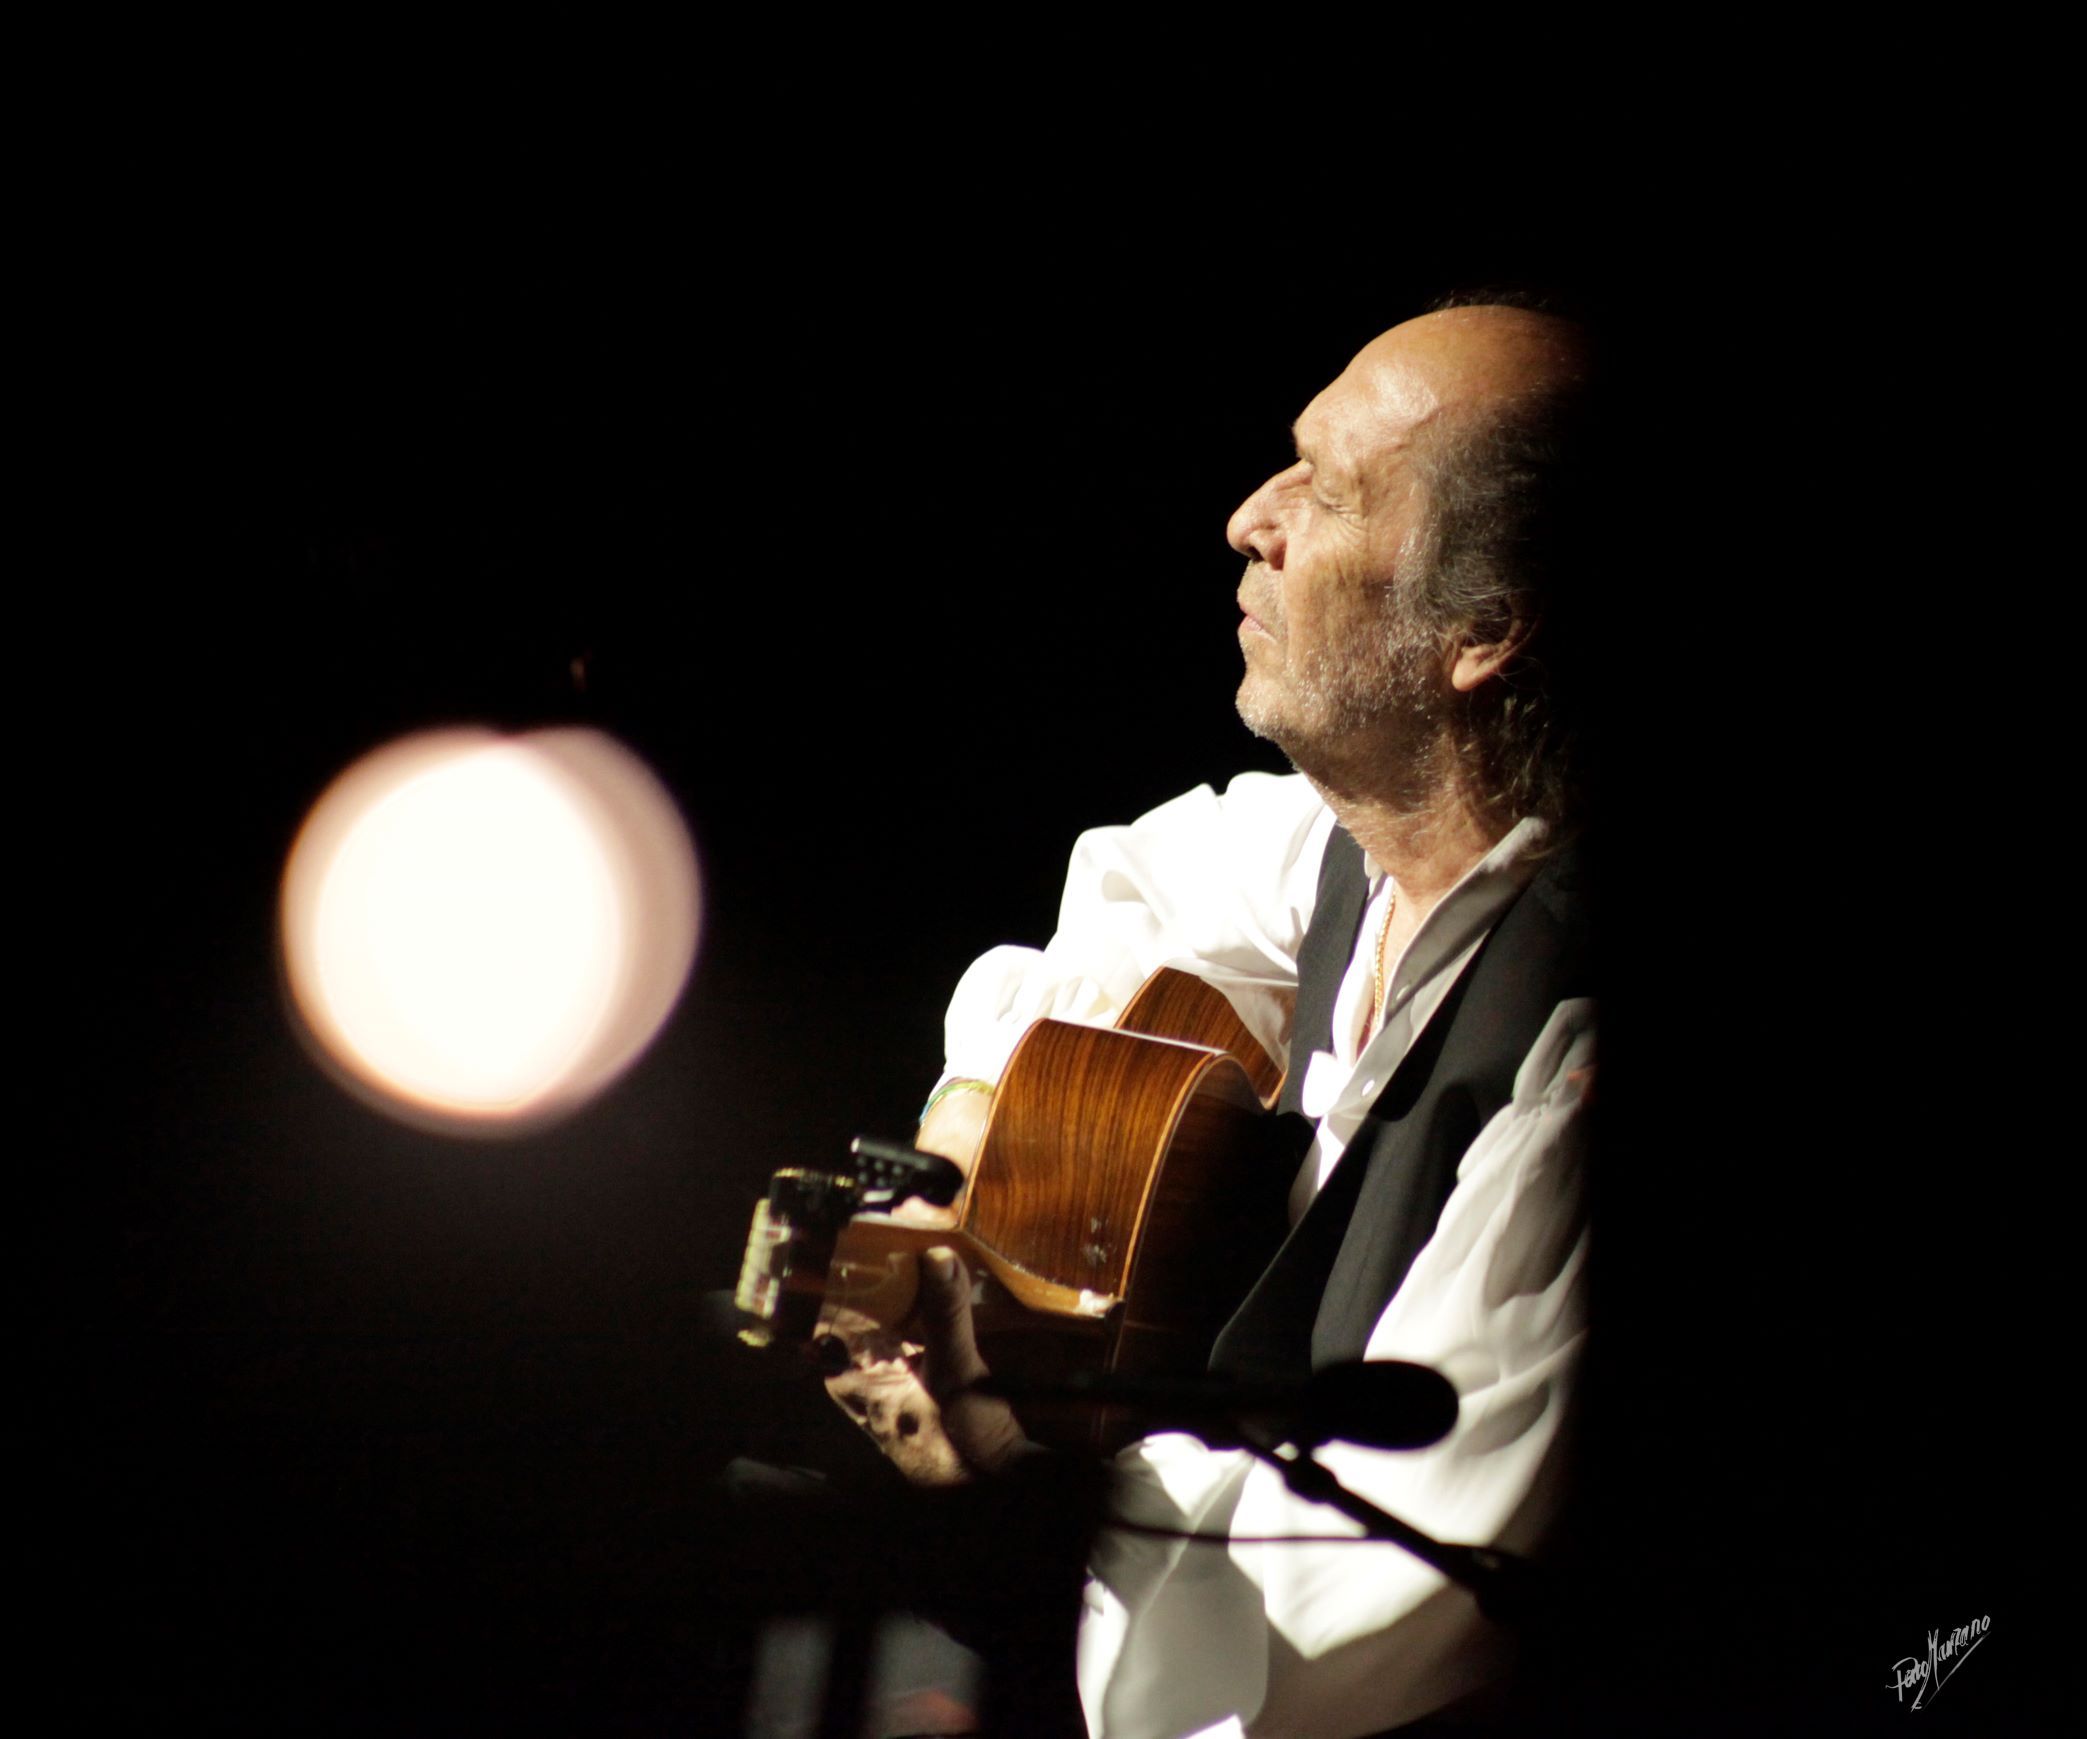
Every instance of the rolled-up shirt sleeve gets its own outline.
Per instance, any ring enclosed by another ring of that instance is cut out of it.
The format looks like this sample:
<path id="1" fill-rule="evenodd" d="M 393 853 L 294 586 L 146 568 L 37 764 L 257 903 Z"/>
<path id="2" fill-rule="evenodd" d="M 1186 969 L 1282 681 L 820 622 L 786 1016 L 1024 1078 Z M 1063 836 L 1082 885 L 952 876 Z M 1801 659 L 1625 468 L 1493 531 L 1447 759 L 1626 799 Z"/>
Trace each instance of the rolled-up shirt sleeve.
<path id="1" fill-rule="evenodd" d="M 1492 1674 L 1499 1637 L 1469 1594 L 1391 1543 L 1252 1544 L 1252 1536 L 1360 1532 L 1332 1511 L 1293 1496 L 1274 1470 L 1238 1452 L 1215 1452 L 1186 1437 L 1144 1439 L 1120 1457 L 1122 1512 L 1145 1523 L 1232 1536 L 1223 1547 L 1105 1529 L 1097 1547 L 1081 1644 L 1081 1689 L 1094 1739 L 1172 1739 L 1205 1732 L 1340 1739 L 1417 1718 L 1476 1688 Z M 1426 1450 L 1393 1453 L 1331 1444 L 1318 1457 L 1349 1489 L 1438 1539 L 1538 1552 L 1558 1509 L 1566 1406 L 1584 1338 L 1587 1234 L 1582 1187 L 1594 1035 L 1592 1004 L 1561 1003 L 1518 1072 L 1513 1095 L 1471 1145 L 1437 1229 L 1371 1335 L 1368 1358 L 1411 1360 L 1438 1368 L 1459 1390 L 1460 1419 L 1450 1436 Z"/>
<path id="2" fill-rule="evenodd" d="M 1056 932 L 1044 948 L 1001 946 L 980 957 L 959 981 L 945 1018 L 945 1074 L 996 1082 L 1017 1039 L 1039 1017 L 1105 1023 L 1116 1016 L 1148 976 L 1164 964 L 1189 968 L 1228 991 L 1259 1040 L 1280 1059 L 1288 1039 L 1285 993 L 1295 985 L 1297 949 L 1311 916 L 1319 864 L 1333 819 L 1305 779 L 1252 772 L 1234 777 L 1222 794 L 1202 785 L 1128 824 L 1081 834 L 1072 854 Z"/>

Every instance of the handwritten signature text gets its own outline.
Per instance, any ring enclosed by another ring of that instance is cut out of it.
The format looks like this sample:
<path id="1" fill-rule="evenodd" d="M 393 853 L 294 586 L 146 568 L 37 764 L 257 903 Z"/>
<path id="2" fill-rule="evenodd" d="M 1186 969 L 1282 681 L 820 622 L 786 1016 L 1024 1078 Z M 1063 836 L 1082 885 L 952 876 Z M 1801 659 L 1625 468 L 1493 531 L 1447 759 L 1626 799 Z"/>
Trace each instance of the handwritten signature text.
<path id="1" fill-rule="evenodd" d="M 1982 1616 L 1943 1634 L 1937 1628 L 1928 1631 L 1926 1657 L 1905 1657 L 1893 1665 L 1893 1685 L 1899 1701 L 1904 1704 L 1908 1690 L 1914 1691 L 1910 1707 L 1918 1710 L 1939 1693 L 1941 1688 L 1990 1630 L 1990 1616 Z"/>

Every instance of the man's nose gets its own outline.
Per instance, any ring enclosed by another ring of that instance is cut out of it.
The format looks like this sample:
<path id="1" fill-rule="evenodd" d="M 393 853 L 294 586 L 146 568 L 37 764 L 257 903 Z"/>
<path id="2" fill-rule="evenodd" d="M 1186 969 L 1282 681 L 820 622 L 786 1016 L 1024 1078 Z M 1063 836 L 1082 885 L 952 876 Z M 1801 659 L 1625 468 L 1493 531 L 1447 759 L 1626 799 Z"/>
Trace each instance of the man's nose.
<path id="1" fill-rule="evenodd" d="M 1281 474 L 1265 482 L 1242 502 L 1229 519 L 1226 530 L 1227 540 L 1231 548 L 1240 554 L 1256 558 L 1271 566 L 1280 566 L 1284 539 L 1275 509 L 1276 490 Z"/>

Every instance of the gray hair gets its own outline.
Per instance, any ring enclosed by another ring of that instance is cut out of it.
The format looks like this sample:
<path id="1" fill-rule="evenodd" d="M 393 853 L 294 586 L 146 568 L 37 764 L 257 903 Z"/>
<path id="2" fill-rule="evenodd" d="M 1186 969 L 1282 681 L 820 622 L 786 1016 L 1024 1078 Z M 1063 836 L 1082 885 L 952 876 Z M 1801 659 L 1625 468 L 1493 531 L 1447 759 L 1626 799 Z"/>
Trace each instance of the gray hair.
<path id="1" fill-rule="evenodd" d="M 1585 767 L 1588 637 L 1584 622 L 1592 480 L 1589 391 L 1577 383 L 1493 404 L 1485 412 L 1432 424 L 1415 446 L 1414 459 L 1425 493 L 1413 603 L 1416 614 L 1446 644 L 1490 645 L 1524 632 L 1528 638 L 1499 678 L 1473 692 L 1452 726 L 1452 744 L 1475 799 L 1505 818 L 1532 813 L 1559 827 L 1581 819 Z"/>

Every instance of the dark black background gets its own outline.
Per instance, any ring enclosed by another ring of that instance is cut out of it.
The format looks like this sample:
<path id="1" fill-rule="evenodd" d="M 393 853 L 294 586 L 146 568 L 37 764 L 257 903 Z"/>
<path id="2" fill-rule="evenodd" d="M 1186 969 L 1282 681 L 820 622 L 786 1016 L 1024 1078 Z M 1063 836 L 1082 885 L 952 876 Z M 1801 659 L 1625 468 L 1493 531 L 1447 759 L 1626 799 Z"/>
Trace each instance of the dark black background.
<path id="1" fill-rule="evenodd" d="M 489 132 L 399 168 L 371 118 L 324 149 L 278 155 L 265 136 L 172 156 L 129 146 L 55 210 L 27 342 L 37 386 L 18 620 L 18 834 L 32 868 L 22 1296 L 30 1396 L 24 1481 L 42 1677 L 79 1710 L 189 1708 L 270 1731 L 704 1730 L 718 1678 L 706 1641 L 735 1592 L 713 1546 L 711 1482 L 727 1456 L 828 1457 L 866 1480 L 862 1449 L 805 1390 L 755 1382 L 706 1323 L 767 1170 L 909 1122 L 938 1065 L 940 1004 L 964 962 L 993 942 L 1044 938 L 1074 834 L 1273 758 L 1236 723 L 1229 508 L 1287 454 L 1286 423 L 1362 341 L 1447 289 L 1493 281 L 1551 286 L 1610 330 L 1632 413 L 1641 509 L 1615 559 L 1606 822 L 1608 956 L 1593 1615 L 1603 1640 L 1578 1694 L 1709 1731 L 1765 1707 L 1839 1723 L 1888 1708 L 1890 1662 L 1981 1611 L 1996 1633 L 1938 1713 L 2035 1678 L 2008 1629 L 2048 1596 L 1999 1563 L 1999 1491 L 2035 1488 L 2006 1430 L 1999 1188 L 2034 1076 L 1965 919 L 2007 837 L 1977 659 L 1929 602 L 1963 512 L 1960 407 L 1929 398 L 1939 285 L 1913 226 L 1669 171 L 1365 178 L 1235 174 L 1170 136 L 1129 170 L 1042 151 L 951 170 L 932 142 L 788 170 L 758 127 L 691 151 L 671 128 L 589 152 Z M 680 799 L 702 853 L 709 921 L 692 985 L 661 1040 L 605 1098 L 550 1133 L 483 1144 L 410 1133 L 342 1095 L 305 1060 L 282 1014 L 271 947 L 275 877 L 304 810 L 349 759 L 405 730 L 455 721 L 597 723 L 645 754 Z"/>

